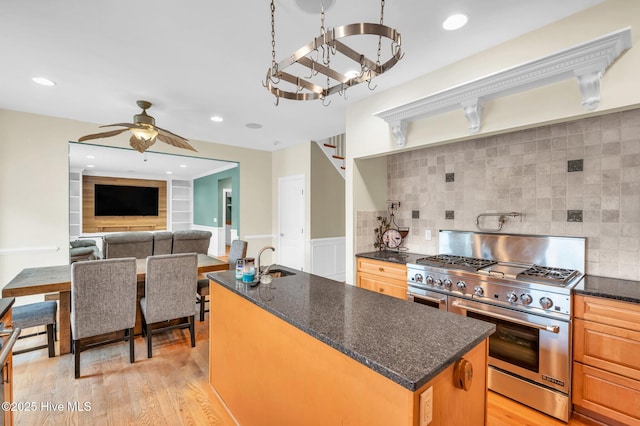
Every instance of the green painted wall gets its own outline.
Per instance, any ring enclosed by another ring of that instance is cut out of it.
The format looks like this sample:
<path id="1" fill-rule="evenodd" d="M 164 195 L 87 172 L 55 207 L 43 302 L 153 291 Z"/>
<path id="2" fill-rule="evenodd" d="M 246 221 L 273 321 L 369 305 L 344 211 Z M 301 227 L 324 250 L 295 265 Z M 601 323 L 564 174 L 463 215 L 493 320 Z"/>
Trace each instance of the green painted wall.
<path id="1" fill-rule="evenodd" d="M 232 204 L 232 229 L 237 230 L 239 236 L 239 207 L 240 201 L 239 186 L 239 166 L 232 169 L 195 179 L 193 187 L 194 188 L 193 201 L 194 213 L 193 222 L 197 225 L 215 227 L 222 227 L 222 200 L 223 189 L 231 188 L 232 192 L 233 201 Z"/>

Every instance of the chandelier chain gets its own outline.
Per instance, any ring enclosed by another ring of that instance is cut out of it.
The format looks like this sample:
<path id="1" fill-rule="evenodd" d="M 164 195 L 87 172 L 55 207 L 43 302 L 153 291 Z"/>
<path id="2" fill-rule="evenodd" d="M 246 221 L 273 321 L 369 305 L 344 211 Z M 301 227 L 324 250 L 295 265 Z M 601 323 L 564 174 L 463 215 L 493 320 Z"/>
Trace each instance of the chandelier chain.
<path id="1" fill-rule="evenodd" d="M 376 65 L 379 69 L 380 63 L 382 44 L 382 36 L 378 36 L 378 41 L 377 58 Z M 385 0 L 381 0 L 380 24 L 380 25 L 384 25 L 383 21 L 384 19 L 384 12 Z M 378 68 L 377 72 L 379 72 Z"/>
<path id="2" fill-rule="evenodd" d="M 276 49 L 275 34 L 275 2 L 276 1 L 272 0 L 270 8 L 271 8 L 271 34 L 272 56 L 272 71 L 275 75 L 277 69 L 276 54 L 275 47 Z"/>

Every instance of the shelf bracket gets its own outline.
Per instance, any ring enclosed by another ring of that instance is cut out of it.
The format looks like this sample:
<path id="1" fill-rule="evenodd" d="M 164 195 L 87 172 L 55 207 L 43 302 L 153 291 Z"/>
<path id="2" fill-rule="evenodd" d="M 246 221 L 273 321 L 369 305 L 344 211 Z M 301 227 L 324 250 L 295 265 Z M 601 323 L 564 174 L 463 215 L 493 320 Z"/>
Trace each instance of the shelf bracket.
<path id="1" fill-rule="evenodd" d="M 475 98 L 475 99 L 464 101 L 461 104 L 468 122 L 468 128 L 471 133 L 477 133 L 481 130 L 482 115 L 484 102 L 480 98 Z"/>
<path id="2" fill-rule="evenodd" d="M 393 135 L 396 141 L 397 146 L 401 147 L 405 146 L 406 142 L 406 136 L 408 123 L 407 120 L 398 120 L 390 124 L 390 128 Z"/>

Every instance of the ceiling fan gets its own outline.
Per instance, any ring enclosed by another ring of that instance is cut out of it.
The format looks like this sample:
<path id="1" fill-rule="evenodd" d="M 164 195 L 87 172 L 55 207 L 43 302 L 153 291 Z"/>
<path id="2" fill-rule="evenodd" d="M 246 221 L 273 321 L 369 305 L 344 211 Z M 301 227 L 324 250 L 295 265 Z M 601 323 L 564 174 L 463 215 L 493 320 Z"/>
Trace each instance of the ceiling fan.
<path id="1" fill-rule="evenodd" d="M 106 127 L 121 126 L 126 128 L 82 136 L 77 140 L 81 142 L 88 140 L 115 136 L 129 130 L 133 134 L 130 139 L 130 145 L 136 150 L 142 153 L 155 143 L 156 139 L 176 147 L 197 151 L 187 141 L 187 139 L 168 131 L 155 126 L 155 119 L 147 114 L 146 110 L 150 108 L 152 104 L 149 101 L 139 100 L 135 103 L 144 111 L 134 116 L 133 123 L 118 123 L 109 125 L 99 126 L 102 128 Z"/>

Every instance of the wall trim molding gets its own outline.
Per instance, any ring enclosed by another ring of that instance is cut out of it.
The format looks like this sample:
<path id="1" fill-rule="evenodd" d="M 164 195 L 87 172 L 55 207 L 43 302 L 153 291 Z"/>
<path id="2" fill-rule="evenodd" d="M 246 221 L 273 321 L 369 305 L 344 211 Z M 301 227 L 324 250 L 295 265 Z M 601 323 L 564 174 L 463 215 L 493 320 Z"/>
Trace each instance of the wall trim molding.
<path id="1" fill-rule="evenodd" d="M 245 241 L 254 240 L 270 239 L 274 238 L 274 235 L 272 234 L 263 234 L 261 235 L 257 234 L 255 235 L 245 235 L 244 239 Z"/>
<path id="2" fill-rule="evenodd" d="M 0 249 L 0 255 L 28 254 L 47 253 L 54 253 L 59 251 L 61 249 L 57 246 L 44 246 L 42 247 L 26 247 L 14 248 Z"/>
<path id="3" fill-rule="evenodd" d="M 477 134 L 481 129 L 483 106 L 486 101 L 539 87 L 574 77 L 576 78 L 582 97 L 582 107 L 591 112 L 598 107 L 600 99 L 600 81 L 606 70 L 618 56 L 632 47 L 631 28 L 627 27 L 596 39 L 524 64 L 520 65 L 453 87 L 406 104 L 373 114 L 387 122 L 398 146 L 404 146 L 406 142 L 408 123 L 416 120 L 461 108 L 467 118 L 469 131 Z"/>

